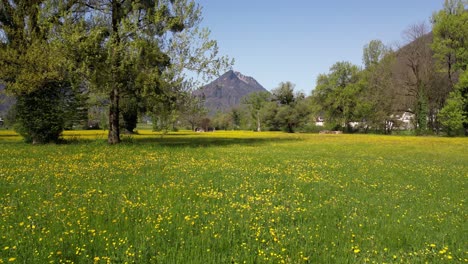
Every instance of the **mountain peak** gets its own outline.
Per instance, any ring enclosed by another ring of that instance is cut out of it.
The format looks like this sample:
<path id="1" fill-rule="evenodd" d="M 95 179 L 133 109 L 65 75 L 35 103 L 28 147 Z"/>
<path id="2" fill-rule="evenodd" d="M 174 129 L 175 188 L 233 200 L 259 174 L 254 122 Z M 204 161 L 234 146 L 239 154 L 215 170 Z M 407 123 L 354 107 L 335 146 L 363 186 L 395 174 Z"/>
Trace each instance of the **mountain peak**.
<path id="1" fill-rule="evenodd" d="M 205 106 L 209 109 L 211 113 L 215 113 L 218 111 L 225 111 L 240 104 L 242 98 L 251 93 L 262 91 L 267 91 L 264 87 L 257 82 L 253 77 L 247 76 L 237 71 L 229 70 L 217 79 L 198 90 L 194 91 L 194 95 L 203 95 L 205 98 Z"/>
<path id="2" fill-rule="evenodd" d="M 246 76 L 241 73 L 237 71 L 234 71 L 234 73 L 237 77 L 238 78 L 242 81 L 248 84 L 252 81 L 253 78 L 248 76 Z"/>

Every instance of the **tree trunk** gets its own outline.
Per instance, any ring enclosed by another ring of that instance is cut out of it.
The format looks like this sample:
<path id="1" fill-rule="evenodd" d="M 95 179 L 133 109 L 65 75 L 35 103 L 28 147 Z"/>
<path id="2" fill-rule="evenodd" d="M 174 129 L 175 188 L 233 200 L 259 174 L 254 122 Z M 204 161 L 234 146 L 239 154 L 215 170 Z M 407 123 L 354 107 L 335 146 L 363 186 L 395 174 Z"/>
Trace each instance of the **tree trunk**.
<path id="1" fill-rule="evenodd" d="M 257 113 L 257 132 L 261 132 L 260 115 L 258 110 Z"/>
<path id="2" fill-rule="evenodd" d="M 288 133 L 294 133 L 293 127 L 294 126 L 290 123 L 287 124 L 288 129 Z"/>
<path id="3" fill-rule="evenodd" d="M 121 142 L 120 138 L 119 117 L 119 93 L 117 88 L 114 88 L 112 91 L 110 96 L 111 102 L 109 110 L 109 124 L 108 143 L 111 144 L 117 144 Z"/>
<path id="4" fill-rule="evenodd" d="M 120 65 L 120 46 L 121 42 L 118 29 L 122 18 L 122 9 L 121 2 L 117 0 L 112 0 L 111 4 L 112 6 L 112 35 L 115 37 L 111 40 L 113 41 L 112 68 L 113 87 L 110 93 L 109 123 L 108 144 L 116 144 L 120 143 L 119 112 L 119 87 L 121 79 L 121 74 L 118 69 Z"/>

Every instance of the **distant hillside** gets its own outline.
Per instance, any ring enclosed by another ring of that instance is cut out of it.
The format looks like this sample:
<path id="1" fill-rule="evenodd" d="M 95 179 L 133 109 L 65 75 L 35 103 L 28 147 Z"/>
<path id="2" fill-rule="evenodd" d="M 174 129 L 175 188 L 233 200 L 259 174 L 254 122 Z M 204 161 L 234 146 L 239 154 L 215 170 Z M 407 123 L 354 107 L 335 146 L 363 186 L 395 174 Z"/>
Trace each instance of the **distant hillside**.
<path id="1" fill-rule="evenodd" d="M 268 91 L 253 78 L 242 74 L 238 72 L 230 70 L 209 84 L 194 92 L 194 95 L 205 97 L 205 105 L 212 115 L 218 111 L 225 111 L 240 104 L 242 98 L 251 93 L 263 91 L 266 92 Z"/>

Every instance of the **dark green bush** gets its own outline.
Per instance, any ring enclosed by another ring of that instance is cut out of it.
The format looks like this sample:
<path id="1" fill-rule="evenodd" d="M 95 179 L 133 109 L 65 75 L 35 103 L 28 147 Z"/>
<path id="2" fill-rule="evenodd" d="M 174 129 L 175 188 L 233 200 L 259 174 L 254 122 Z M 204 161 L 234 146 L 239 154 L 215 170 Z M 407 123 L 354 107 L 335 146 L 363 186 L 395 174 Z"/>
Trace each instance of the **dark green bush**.
<path id="1" fill-rule="evenodd" d="M 41 144 L 53 142 L 58 142 L 61 134 L 64 129 L 67 112 L 66 108 L 73 99 L 65 87 L 54 83 L 46 86 L 42 89 L 37 90 L 30 93 L 24 94 L 17 97 L 16 114 L 16 122 L 15 129 L 19 134 L 23 136 L 26 142 L 36 144 Z"/>

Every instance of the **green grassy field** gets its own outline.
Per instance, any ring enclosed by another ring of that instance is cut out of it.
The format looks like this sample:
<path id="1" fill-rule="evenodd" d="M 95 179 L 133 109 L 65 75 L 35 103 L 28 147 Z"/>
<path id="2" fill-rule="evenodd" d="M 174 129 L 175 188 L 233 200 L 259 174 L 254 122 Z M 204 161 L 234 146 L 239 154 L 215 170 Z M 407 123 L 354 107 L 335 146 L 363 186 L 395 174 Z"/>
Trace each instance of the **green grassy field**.
<path id="1" fill-rule="evenodd" d="M 468 214 L 466 201 L 468 177 L 468 138 L 407 137 L 360 135 L 320 135 L 238 132 L 193 133 L 189 132 L 171 133 L 165 136 L 142 130 L 139 135 L 126 136 L 122 145 L 108 146 L 102 131 L 77 131 L 64 133 L 70 144 L 33 146 L 22 143 L 14 132 L 0 131 L 0 263 L 446 263 L 468 263 Z"/>

